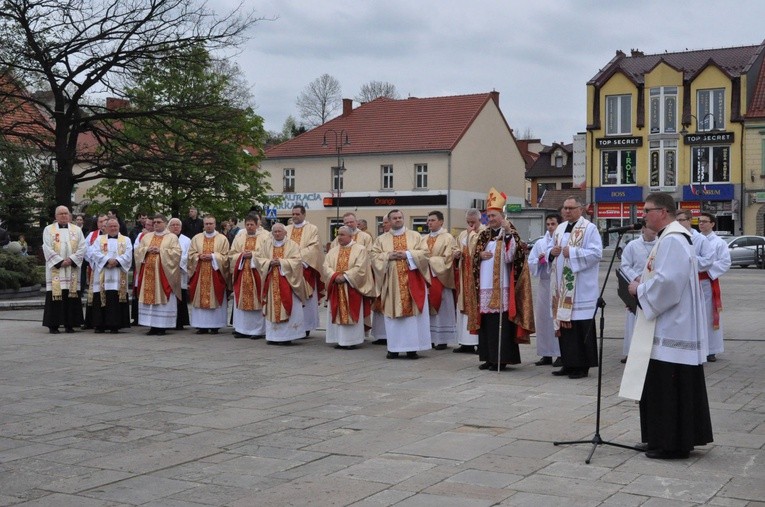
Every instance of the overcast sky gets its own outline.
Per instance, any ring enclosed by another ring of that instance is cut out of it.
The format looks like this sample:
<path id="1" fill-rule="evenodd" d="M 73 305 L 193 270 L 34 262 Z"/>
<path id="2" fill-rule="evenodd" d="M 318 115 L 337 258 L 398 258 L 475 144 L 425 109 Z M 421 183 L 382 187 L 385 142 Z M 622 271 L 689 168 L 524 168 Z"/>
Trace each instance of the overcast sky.
<path id="1" fill-rule="evenodd" d="M 253 9 L 258 16 L 275 20 L 258 22 L 237 59 L 251 87 L 258 113 L 265 119 L 266 129 L 279 131 L 290 113 L 299 121 L 296 98 L 309 82 L 326 72 L 340 81 L 344 98 L 354 98 L 363 84 L 373 80 L 393 82 L 402 98 L 484 93 L 494 90 L 500 92 L 500 108 L 518 136 L 528 129 L 546 145 L 556 141 L 571 142 L 573 134 L 586 128 L 586 84 L 614 55 L 616 50 L 641 49 L 645 54 L 760 44 L 765 38 L 765 1 L 694 0 L 690 1 L 656 0 L 604 1 L 548 0 L 473 0 L 464 2 L 439 0 L 330 1 L 302 0 L 243 0 L 245 8 Z M 234 5 L 234 0 L 225 0 L 214 5 Z"/>

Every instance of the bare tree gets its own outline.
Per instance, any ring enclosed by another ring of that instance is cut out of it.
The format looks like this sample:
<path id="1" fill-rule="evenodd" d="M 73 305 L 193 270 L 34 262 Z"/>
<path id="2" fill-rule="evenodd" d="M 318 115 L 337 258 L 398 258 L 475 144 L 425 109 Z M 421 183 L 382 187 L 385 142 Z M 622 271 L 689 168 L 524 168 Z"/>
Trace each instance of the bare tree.
<path id="1" fill-rule="evenodd" d="M 522 131 L 518 139 L 523 140 L 530 140 L 535 139 L 535 136 L 533 130 L 529 127 L 525 127 Z"/>
<path id="2" fill-rule="evenodd" d="M 309 127 L 315 127 L 325 123 L 330 116 L 340 107 L 341 101 L 341 87 L 339 81 L 328 74 L 323 74 L 307 85 L 297 98 L 297 105 L 301 116 Z"/>
<path id="3" fill-rule="evenodd" d="M 70 206 L 72 190 L 77 183 L 101 178 L 107 169 L 113 177 L 120 177 L 119 167 L 108 156 L 108 147 L 112 140 L 120 137 L 120 126 L 133 118 L 150 118 L 159 122 L 182 118 L 192 121 L 202 121 L 211 104 L 158 102 L 145 109 L 127 107 L 131 98 L 125 91 L 125 84 L 148 63 L 164 58 L 183 58 L 191 47 L 202 45 L 208 50 L 230 49 L 244 41 L 247 32 L 259 19 L 248 13 L 241 14 L 239 8 L 220 16 L 209 10 L 203 0 L 3 0 L 0 12 L 0 70 L 18 86 L 0 88 L 0 112 L 12 114 L 32 104 L 43 111 L 47 117 L 43 123 L 34 118 L 7 123 L 0 133 L 24 140 L 55 159 L 55 202 Z M 80 148 L 82 134 L 87 134 L 90 147 L 85 150 Z M 103 102 L 106 95 L 123 100 Z M 26 90 L 41 90 L 41 94 L 28 94 Z"/>
<path id="4" fill-rule="evenodd" d="M 359 93 L 355 98 L 356 101 L 362 103 L 370 102 L 378 98 L 383 97 L 394 99 L 400 99 L 395 85 L 389 82 L 375 81 L 374 80 L 362 85 Z"/>

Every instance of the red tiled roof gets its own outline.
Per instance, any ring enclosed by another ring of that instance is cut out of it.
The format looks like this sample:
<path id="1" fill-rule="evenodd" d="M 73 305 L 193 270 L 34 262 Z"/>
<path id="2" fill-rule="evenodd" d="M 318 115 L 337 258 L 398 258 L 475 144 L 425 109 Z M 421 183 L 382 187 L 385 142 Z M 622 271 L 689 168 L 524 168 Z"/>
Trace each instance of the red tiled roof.
<path id="1" fill-rule="evenodd" d="M 326 136 L 328 147 L 322 146 L 325 133 L 332 128 L 339 134 L 343 129 L 349 135 L 350 144 L 342 147 L 343 155 L 355 154 L 438 151 L 450 151 L 454 148 L 483 108 L 494 98 L 498 104 L 498 92 L 480 94 L 426 98 L 411 98 L 399 100 L 380 98 L 355 108 L 348 114 L 337 117 L 320 126 L 306 132 L 297 137 L 266 150 L 265 158 L 321 156 L 335 155 L 335 137 L 330 131 Z"/>
<path id="2" fill-rule="evenodd" d="M 750 106 L 746 114 L 747 118 L 765 118 L 765 61 L 763 61 L 761 65 L 758 77 L 752 95 Z"/>
<path id="3" fill-rule="evenodd" d="M 587 84 L 601 86 L 616 72 L 620 71 L 636 83 L 644 83 L 644 74 L 650 71 L 662 61 L 683 73 L 685 79 L 692 77 L 708 65 L 714 64 L 732 77 L 738 76 L 747 71 L 763 45 L 734 47 L 648 55 L 644 55 L 641 51 L 633 51 L 629 57 L 621 52 L 617 52 L 617 56 L 595 75 Z"/>
<path id="4" fill-rule="evenodd" d="M 560 211 L 560 209 L 567 198 L 571 196 L 578 197 L 581 202 L 585 203 L 585 190 L 581 189 L 563 189 L 561 190 L 547 190 L 544 194 L 544 198 L 539 202 L 538 207 L 541 208 L 552 209 Z"/>
<path id="5" fill-rule="evenodd" d="M 0 134 L 6 137 L 10 142 L 22 144 L 31 144 L 30 138 L 43 139 L 48 136 L 52 136 L 51 126 L 48 120 L 31 100 L 24 89 L 8 74 L 2 74 L 0 78 Z"/>

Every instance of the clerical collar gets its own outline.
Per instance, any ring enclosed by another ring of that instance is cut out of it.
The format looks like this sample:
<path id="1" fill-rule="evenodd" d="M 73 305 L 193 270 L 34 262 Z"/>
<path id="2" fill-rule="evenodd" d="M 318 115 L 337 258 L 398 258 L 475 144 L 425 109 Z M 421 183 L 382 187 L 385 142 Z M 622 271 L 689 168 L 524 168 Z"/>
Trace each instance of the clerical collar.
<path id="1" fill-rule="evenodd" d="M 304 227 L 307 222 L 306 219 L 299 224 L 297 224 L 293 222 L 292 226 L 296 228 L 300 228 Z"/>
<path id="2" fill-rule="evenodd" d="M 440 229 L 436 231 L 432 231 L 428 234 L 432 237 L 434 237 L 441 234 L 443 232 L 443 228 Z"/>
<path id="3" fill-rule="evenodd" d="M 58 224 L 58 226 L 60 229 L 64 228 L 68 228 L 68 224 Z"/>
<path id="4" fill-rule="evenodd" d="M 390 231 L 393 236 L 398 236 L 403 235 L 406 231 L 406 230 L 405 226 L 402 226 L 399 230 L 392 229 Z"/>
<path id="5" fill-rule="evenodd" d="M 353 236 L 357 234 L 359 231 L 359 229 L 352 229 L 351 231 L 350 229 L 350 234 Z"/>
<path id="6" fill-rule="evenodd" d="M 118 239 L 118 235 L 108 235 L 108 239 Z"/>
<path id="7" fill-rule="evenodd" d="M 282 240 L 280 241 L 274 240 L 274 246 L 278 247 L 282 247 L 284 245 L 285 241 L 286 240 Z"/>
<path id="8" fill-rule="evenodd" d="M 204 232 L 205 237 L 210 238 L 211 238 L 218 234 L 217 231 L 213 231 L 212 233 Z"/>
<path id="9" fill-rule="evenodd" d="M 564 233 L 569 233 L 572 231 L 578 220 L 576 220 L 572 222 L 568 222 Z"/>
<path id="10" fill-rule="evenodd" d="M 168 230 L 165 230 L 161 232 L 155 231 L 154 230 L 154 234 L 158 236 L 163 236 L 168 233 Z"/>

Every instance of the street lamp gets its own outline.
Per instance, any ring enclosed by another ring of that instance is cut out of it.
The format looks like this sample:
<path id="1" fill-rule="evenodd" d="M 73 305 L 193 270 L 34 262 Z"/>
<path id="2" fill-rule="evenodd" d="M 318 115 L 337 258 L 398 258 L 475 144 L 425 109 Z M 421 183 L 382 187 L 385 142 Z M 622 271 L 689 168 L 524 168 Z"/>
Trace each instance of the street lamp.
<path id="1" fill-rule="evenodd" d="M 703 124 L 707 119 L 711 117 L 712 121 L 711 122 L 712 128 L 707 129 L 713 131 L 718 129 L 715 126 L 715 115 L 710 112 L 703 116 L 700 122 L 696 116 L 692 114 L 688 114 L 684 115 L 682 125 L 683 127 L 679 134 L 685 135 L 690 132 L 686 128 L 691 124 L 690 117 L 697 121 L 696 122 L 697 127 L 696 129 L 697 133 L 699 125 Z"/>
<path id="2" fill-rule="evenodd" d="M 331 128 L 324 132 L 322 147 L 329 147 L 327 139 L 327 134 L 331 132 L 334 136 L 334 145 L 337 156 L 337 166 L 331 168 L 333 194 L 337 190 L 337 196 L 336 205 L 337 209 L 336 216 L 336 227 L 339 227 L 340 217 L 341 176 L 345 171 L 344 162 L 341 158 L 342 147 L 350 145 L 349 136 L 346 130 L 342 129 L 338 132 Z"/>

